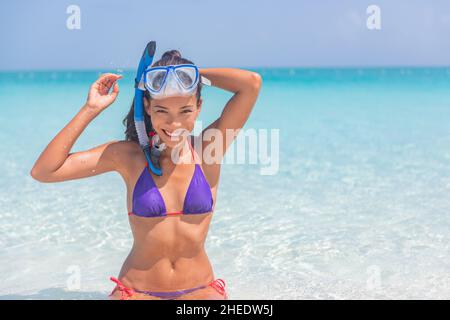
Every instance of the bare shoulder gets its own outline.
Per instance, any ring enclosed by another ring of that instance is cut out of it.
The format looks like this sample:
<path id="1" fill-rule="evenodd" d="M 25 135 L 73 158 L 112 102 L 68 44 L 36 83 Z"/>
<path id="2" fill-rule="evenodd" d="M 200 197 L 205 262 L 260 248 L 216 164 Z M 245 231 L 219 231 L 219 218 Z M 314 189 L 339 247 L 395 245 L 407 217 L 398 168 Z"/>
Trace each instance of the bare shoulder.
<path id="1" fill-rule="evenodd" d="M 133 155 L 136 153 L 141 152 L 141 149 L 138 143 L 134 141 L 131 141 L 122 140 L 118 141 L 115 141 L 114 146 L 115 144 L 115 148 L 117 148 L 117 151 L 121 151 L 123 155 Z"/>
<path id="2" fill-rule="evenodd" d="M 130 169 L 133 167 L 133 162 L 136 158 L 142 151 L 138 143 L 134 141 L 129 141 L 121 140 L 119 141 L 113 141 L 109 144 L 108 148 L 108 152 L 111 158 L 115 163 L 116 161 L 117 171 L 124 177 L 128 177 Z"/>

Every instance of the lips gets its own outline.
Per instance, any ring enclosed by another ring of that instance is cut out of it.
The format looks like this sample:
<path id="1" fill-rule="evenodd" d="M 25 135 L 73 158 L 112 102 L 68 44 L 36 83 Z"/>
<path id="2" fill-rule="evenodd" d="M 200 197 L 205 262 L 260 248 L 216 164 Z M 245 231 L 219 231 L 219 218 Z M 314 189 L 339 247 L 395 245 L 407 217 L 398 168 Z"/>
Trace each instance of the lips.
<path id="1" fill-rule="evenodd" d="M 176 133 L 168 131 L 164 129 L 161 130 L 169 137 L 172 138 L 177 138 L 181 136 L 183 132 L 183 130 L 179 129 L 175 130 Z"/>

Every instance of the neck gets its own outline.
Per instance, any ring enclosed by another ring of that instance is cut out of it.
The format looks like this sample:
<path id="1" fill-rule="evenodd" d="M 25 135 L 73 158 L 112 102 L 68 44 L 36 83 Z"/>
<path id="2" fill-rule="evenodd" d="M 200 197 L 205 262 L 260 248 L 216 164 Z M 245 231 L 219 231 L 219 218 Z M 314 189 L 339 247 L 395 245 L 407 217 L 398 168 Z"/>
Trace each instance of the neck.
<path id="1" fill-rule="evenodd" d="M 172 155 L 174 155 L 174 160 L 180 162 L 181 160 L 185 160 L 186 158 L 190 153 L 189 142 L 188 143 L 187 138 L 182 140 L 184 141 L 183 142 L 174 146 L 175 147 L 170 147 L 166 145 L 165 149 L 161 152 L 160 161 L 169 161 L 173 163 L 175 162 L 172 159 Z M 177 158 L 178 155 L 178 160 Z"/>

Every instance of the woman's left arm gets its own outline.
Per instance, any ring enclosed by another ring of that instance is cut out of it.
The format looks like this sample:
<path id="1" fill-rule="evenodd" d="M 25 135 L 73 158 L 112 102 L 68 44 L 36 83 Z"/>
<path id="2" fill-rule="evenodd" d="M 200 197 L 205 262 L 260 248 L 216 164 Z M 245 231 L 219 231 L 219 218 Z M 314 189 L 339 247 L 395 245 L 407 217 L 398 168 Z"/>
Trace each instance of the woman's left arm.
<path id="1" fill-rule="evenodd" d="M 226 104 L 219 118 L 202 131 L 202 137 L 208 129 L 215 129 L 220 130 L 223 140 L 222 157 L 247 120 L 256 102 L 262 83 L 262 78 L 258 73 L 250 71 L 233 68 L 205 68 L 199 70 L 200 74 L 204 76 L 211 81 L 211 85 L 235 93 Z M 231 134 L 227 134 L 228 129 Z"/>

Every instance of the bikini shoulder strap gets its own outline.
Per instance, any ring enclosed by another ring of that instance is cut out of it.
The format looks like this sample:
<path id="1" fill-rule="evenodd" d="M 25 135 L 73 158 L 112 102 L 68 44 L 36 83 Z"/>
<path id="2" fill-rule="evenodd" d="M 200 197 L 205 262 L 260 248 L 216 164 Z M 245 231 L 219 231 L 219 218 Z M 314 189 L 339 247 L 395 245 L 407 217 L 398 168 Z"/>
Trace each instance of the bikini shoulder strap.
<path id="1" fill-rule="evenodd" d="M 192 159 L 194 162 L 195 164 L 195 155 L 191 140 L 194 139 L 194 136 L 189 136 L 189 146 L 191 151 L 191 155 Z"/>

